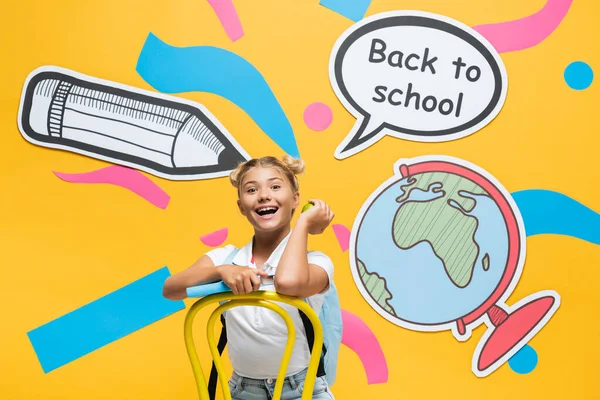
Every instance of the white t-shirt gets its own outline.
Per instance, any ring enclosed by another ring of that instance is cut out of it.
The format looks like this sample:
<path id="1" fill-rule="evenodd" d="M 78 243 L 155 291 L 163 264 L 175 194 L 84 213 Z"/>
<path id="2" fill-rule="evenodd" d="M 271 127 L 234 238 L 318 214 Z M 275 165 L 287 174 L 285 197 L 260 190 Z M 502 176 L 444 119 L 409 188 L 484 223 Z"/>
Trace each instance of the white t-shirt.
<path id="1" fill-rule="evenodd" d="M 226 313 L 226 320 L 228 343 L 228 355 L 234 370 L 240 376 L 257 379 L 276 378 L 278 374 L 288 335 L 285 323 L 276 313 L 263 307 L 241 306 L 230 309 Z M 277 302 L 291 317 L 295 325 L 296 339 L 292 355 L 286 376 L 296 374 L 308 366 L 310 353 L 304 327 L 297 308 L 284 303 Z M 328 275 L 331 283 L 333 276 L 333 263 L 324 253 L 316 251 L 307 252 L 308 263 L 317 265 L 323 268 Z M 278 263 L 289 239 L 289 234 L 273 252 L 261 268 L 270 275 L 275 275 Z M 252 261 L 252 240 L 240 250 L 231 262 L 235 265 L 256 268 Z M 236 246 L 228 245 L 210 251 L 206 254 L 216 266 L 221 266 Z M 308 303 L 318 315 L 322 306 L 326 290 L 321 293 L 311 296 L 307 299 Z"/>

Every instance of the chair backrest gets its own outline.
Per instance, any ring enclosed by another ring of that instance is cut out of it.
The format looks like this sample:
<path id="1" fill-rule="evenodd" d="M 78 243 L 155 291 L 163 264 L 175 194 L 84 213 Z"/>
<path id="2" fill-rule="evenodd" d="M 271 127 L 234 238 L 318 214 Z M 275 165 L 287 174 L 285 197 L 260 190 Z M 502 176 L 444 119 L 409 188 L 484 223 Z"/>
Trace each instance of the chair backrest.
<path id="1" fill-rule="evenodd" d="M 335 283 L 331 280 L 329 289 L 324 297 L 322 306 L 318 316 L 323 328 L 324 342 L 322 357 L 317 376 L 324 376 L 330 387 L 336 382 L 338 355 L 341 344 L 343 332 L 343 327 L 340 303 Z M 313 335 L 310 323 L 305 316 L 300 314 L 304 327 L 311 352 L 313 348 Z M 216 377 L 211 370 L 211 379 L 209 385 L 210 400 L 214 399 L 216 384 Z M 222 264 L 232 264 L 235 257 L 238 253 L 240 249 L 234 248 L 228 255 Z"/>
<path id="2" fill-rule="evenodd" d="M 311 400 L 323 344 L 323 329 L 319 318 L 312 308 L 305 302 L 297 298 L 283 295 L 270 291 L 258 291 L 243 295 L 235 295 L 231 293 L 220 293 L 204 297 L 195 302 L 187 313 L 184 324 L 184 332 L 185 344 L 192 367 L 200 400 L 210 400 L 206 380 L 198 356 L 193 339 L 193 321 L 196 315 L 201 309 L 210 304 L 224 302 L 212 312 L 207 324 L 207 337 L 209 348 L 217 370 L 220 384 L 225 400 L 231 400 L 227 377 L 225 375 L 214 334 L 214 325 L 222 313 L 231 308 L 239 306 L 258 306 L 270 309 L 278 314 L 285 321 L 288 331 L 288 339 L 274 390 L 273 400 L 280 400 L 286 372 L 290 361 L 295 340 L 295 330 L 293 320 L 285 310 L 274 302 L 286 303 L 295 307 L 304 313 L 309 319 L 313 326 L 314 332 L 314 341 L 304 387 L 302 400 Z"/>

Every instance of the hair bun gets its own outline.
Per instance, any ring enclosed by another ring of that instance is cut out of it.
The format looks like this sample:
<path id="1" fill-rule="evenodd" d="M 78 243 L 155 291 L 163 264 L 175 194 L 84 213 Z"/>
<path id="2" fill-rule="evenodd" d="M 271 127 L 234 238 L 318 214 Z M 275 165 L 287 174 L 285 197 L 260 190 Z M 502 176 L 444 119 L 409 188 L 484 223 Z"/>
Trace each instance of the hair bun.
<path id="1" fill-rule="evenodd" d="M 237 164 L 239 165 L 229 174 L 229 178 L 230 182 L 233 186 L 237 188 L 238 187 L 240 183 L 239 178 L 240 180 L 240 174 L 242 171 L 247 162 L 243 161 Z"/>
<path id="2" fill-rule="evenodd" d="M 305 168 L 305 164 L 303 160 L 294 158 L 286 154 L 282 158 L 283 163 L 295 174 L 300 174 L 304 172 Z"/>

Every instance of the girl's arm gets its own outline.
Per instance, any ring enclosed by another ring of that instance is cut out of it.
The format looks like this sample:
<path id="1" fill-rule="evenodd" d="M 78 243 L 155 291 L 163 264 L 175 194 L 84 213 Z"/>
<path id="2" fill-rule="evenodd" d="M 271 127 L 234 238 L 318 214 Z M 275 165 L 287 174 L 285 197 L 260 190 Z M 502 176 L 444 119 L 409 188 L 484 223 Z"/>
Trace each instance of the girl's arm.
<path id="1" fill-rule="evenodd" d="M 298 297 L 307 297 L 321 292 L 329 286 L 329 278 L 326 271 L 319 266 L 308 263 L 307 250 L 308 234 L 320 234 L 329 225 L 334 215 L 326 204 L 319 200 L 309 200 L 315 205 L 300 216 L 292 232 L 278 265 L 275 275 L 275 287 L 277 292 L 281 294 Z"/>
<path id="2" fill-rule="evenodd" d="M 163 296 L 168 299 L 175 300 L 179 300 L 187 298 L 186 288 L 203 283 L 210 283 L 215 282 L 221 279 L 218 269 L 207 255 L 204 255 L 195 262 L 192 266 L 181 272 L 169 277 L 165 282 L 163 288 Z"/>
<path id="3" fill-rule="evenodd" d="M 224 265 L 216 267 L 210 257 L 204 255 L 191 266 L 185 270 L 168 278 L 165 282 L 163 288 L 163 296 L 168 299 L 175 300 L 181 300 L 187 298 L 186 288 L 205 283 L 212 283 L 221 280 L 232 289 L 233 294 L 244 294 L 260 289 L 260 279 L 258 275 L 266 277 L 267 273 L 261 270 L 252 269 L 233 265 Z"/>

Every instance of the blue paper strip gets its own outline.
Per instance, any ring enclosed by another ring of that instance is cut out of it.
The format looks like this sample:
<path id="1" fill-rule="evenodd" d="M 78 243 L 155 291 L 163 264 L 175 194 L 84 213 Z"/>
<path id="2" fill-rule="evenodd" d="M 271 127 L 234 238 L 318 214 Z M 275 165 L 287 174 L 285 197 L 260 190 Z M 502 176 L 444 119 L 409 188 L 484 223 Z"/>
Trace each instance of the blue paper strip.
<path id="1" fill-rule="evenodd" d="M 185 308 L 185 302 L 167 300 L 162 295 L 162 288 L 165 281 L 170 275 L 168 268 L 164 267 L 132 283 L 86 305 L 28 332 L 29 338 L 45 373 L 47 373 L 163 318 Z"/>
<path id="2" fill-rule="evenodd" d="M 149 84 L 158 91 L 171 94 L 194 91 L 214 93 L 229 100 L 245 111 L 266 134 L 289 155 L 298 158 L 300 156 L 292 127 L 283 110 L 261 73 L 249 62 L 239 55 L 221 48 L 209 46 L 177 47 L 169 45 L 150 32 L 141 51 L 136 68 L 139 75 Z"/>
<path id="3" fill-rule="evenodd" d="M 596 244 L 600 244 L 600 214 L 575 200 L 561 193 L 547 190 L 533 189 L 511 193 L 523 218 L 527 236 L 542 234 L 557 234 L 575 237 Z"/>
<path id="4" fill-rule="evenodd" d="M 366 12 L 370 5 L 371 0 L 321 0 L 320 5 L 324 6 L 337 13 L 353 21 L 357 22 L 363 18 Z"/>
<path id="5" fill-rule="evenodd" d="M 206 284 L 190 287 L 186 289 L 187 296 L 191 298 L 195 298 L 204 297 L 213 294 L 229 292 L 232 290 L 224 282 L 220 281 L 218 282 Z"/>

